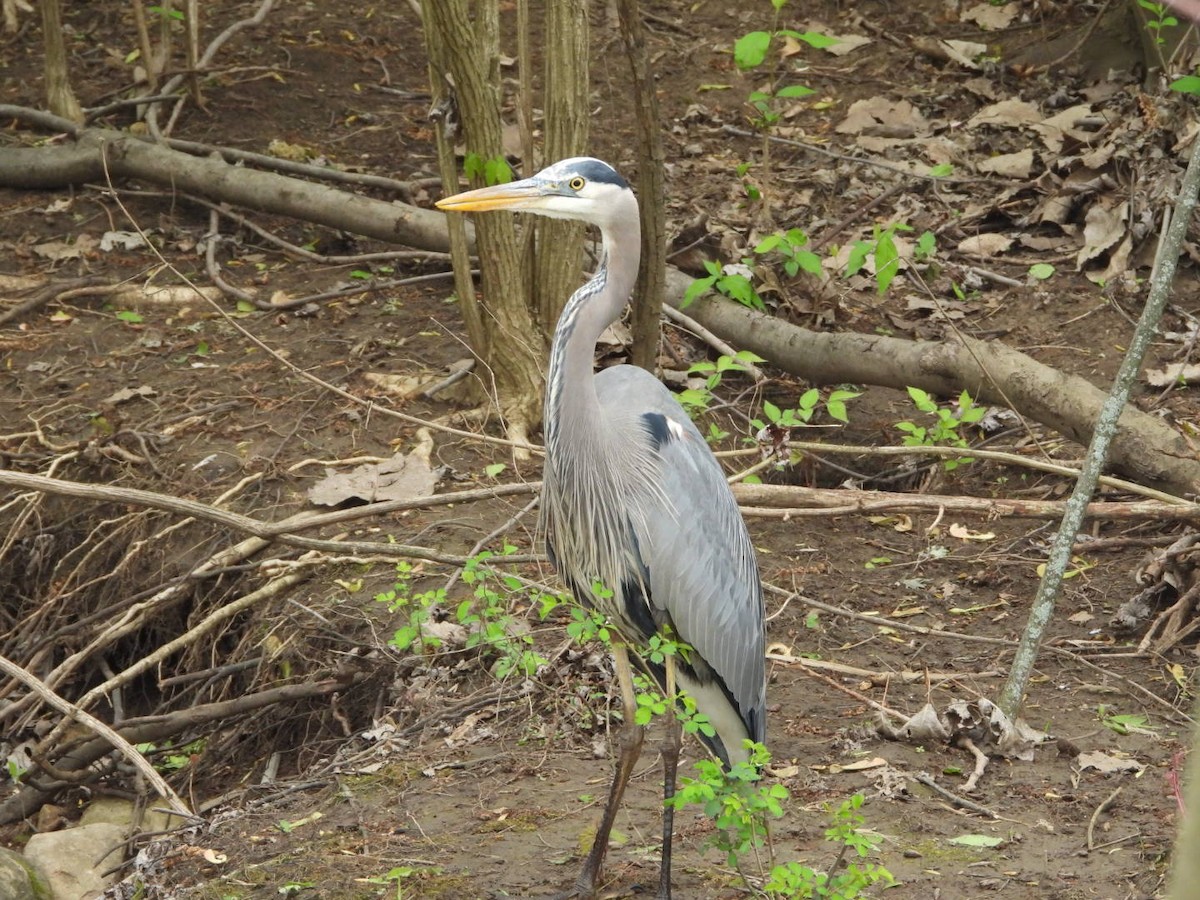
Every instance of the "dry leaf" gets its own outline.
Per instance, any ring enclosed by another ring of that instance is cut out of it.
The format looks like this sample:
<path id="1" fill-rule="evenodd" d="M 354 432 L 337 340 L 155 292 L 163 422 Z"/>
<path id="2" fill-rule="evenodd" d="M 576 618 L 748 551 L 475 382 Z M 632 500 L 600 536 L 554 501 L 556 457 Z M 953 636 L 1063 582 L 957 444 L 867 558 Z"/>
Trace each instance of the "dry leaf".
<path id="1" fill-rule="evenodd" d="M 1008 250 L 1014 242 L 1012 238 L 996 233 L 989 233 L 971 236 L 965 239 L 958 244 L 957 248 L 960 252 L 975 256 L 988 257 L 995 256 Z"/>
<path id="2" fill-rule="evenodd" d="M 1011 99 L 991 104 L 978 112 L 967 121 L 968 128 L 984 125 L 991 125 L 999 127 L 1020 127 L 1040 124 L 1043 120 L 1043 116 L 1035 105 L 1026 101 Z"/>
<path id="3" fill-rule="evenodd" d="M 866 134 L 885 137 L 911 137 L 928 132 L 928 124 L 923 115 L 908 101 L 876 97 L 855 101 L 851 106 L 846 117 L 835 129 L 840 134 Z"/>
<path id="4" fill-rule="evenodd" d="M 346 474 L 327 469 L 326 477 L 309 489 L 307 493 L 311 502 L 319 505 L 334 506 L 354 500 L 365 503 L 402 499 L 430 495 L 440 477 L 431 467 L 427 456 L 418 449 L 407 455 L 398 453 L 386 462 L 360 465 Z"/>
<path id="5" fill-rule="evenodd" d="M 840 57 L 846 55 L 873 42 L 870 38 L 860 35 L 835 35 L 824 32 L 828 36 L 836 39 L 838 43 L 820 48 L 829 54 Z"/>
<path id="6" fill-rule="evenodd" d="M 948 529 L 950 535 L 961 540 L 983 542 L 990 541 L 995 539 L 995 534 L 991 532 L 973 532 L 964 525 L 957 523 L 952 523 Z"/>
<path id="7" fill-rule="evenodd" d="M 998 155 L 977 163 L 976 168 L 979 172 L 996 174 L 1008 177 L 1019 178 L 1028 178 L 1031 172 L 1034 160 L 1033 150 L 1028 148 L 1015 153 Z"/>
<path id="8" fill-rule="evenodd" d="M 1093 137 L 1093 133 L 1078 127 L 1082 120 L 1088 119 L 1093 115 L 1091 107 L 1085 104 L 1080 104 L 1061 111 L 1041 121 L 1033 126 L 1049 150 L 1055 153 L 1061 152 L 1065 137 L 1071 137 L 1085 143 Z"/>
<path id="9" fill-rule="evenodd" d="M 132 250 L 147 246 L 145 238 L 139 232 L 121 231 L 107 231 L 100 237 L 99 250 L 109 252 L 115 249 Z"/>
<path id="10" fill-rule="evenodd" d="M 368 372 L 363 375 L 364 380 L 387 393 L 391 394 L 400 399 L 410 399 L 420 393 L 429 380 L 409 375 L 399 375 L 387 373 L 374 373 Z"/>
<path id="11" fill-rule="evenodd" d="M 986 2 L 977 4 L 959 15 L 962 22 L 973 22 L 984 30 L 1002 30 L 1009 27 L 1019 13 L 1019 5 L 1010 3 L 1000 6 Z"/>
<path id="12" fill-rule="evenodd" d="M 1094 769 L 1102 774 L 1116 774 L 1129 772 L 1136 773 L 1141 771 L 1144 767 L 1134 760 L 1126 758 L 1120 758 L 1098 751 L 1081 752 L 1075 759 L 1082 770 Z"/>
<path id="13" fill-rule="evenodd" d="M 1084 265 L 1118 243 L 1125 236 L 1128 211 L 1128 202 L 1122 202 L 1113 207 L 1103 200 L 1092 205 L 1086 215 L 1084 233 L 1084 246 L 1077 255 L 1076 270 L 1082 270 Z"/>
<path id="14" fill-rule="evenodd" d="M 115 405 L 138 398 L 154 397 L 157 393 L 153 387 L 146 385 L 135 388 L 126 388 L 117 391 L 101 402 L 104 404 Z"/>
<path id="15" fill-rule="evenodd" d="M 1160 388 L 1180 384 L 1191 384 L 1200 382 L 1200 364 L 1171 363 L 1160 369 L 1146 371 L 1144 376 L 1147 383 L 1153 387 Z"/>
<path id="16" fill-rule="evenodd" d="M 979 71 L 980 67 L 974 60 L 988 52 L 987 44 L 957 40 L 940 40 L 939 44 L 946 52 L 952 61 L 956 62 L 966 68 Z"/>

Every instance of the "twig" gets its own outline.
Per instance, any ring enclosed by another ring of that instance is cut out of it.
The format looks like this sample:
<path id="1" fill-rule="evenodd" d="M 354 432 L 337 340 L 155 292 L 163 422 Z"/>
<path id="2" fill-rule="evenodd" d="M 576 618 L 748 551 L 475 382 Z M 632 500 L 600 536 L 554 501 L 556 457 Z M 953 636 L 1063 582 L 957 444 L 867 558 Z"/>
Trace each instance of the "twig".
<path id="1" fill-rule="evenodd" d="M 476 359 L 468 358 L 459 362 L 451 365 L 452 373 L 445 378 L 427 387 L 421 392 L 421 396 L 428 399 L 432 398 L 442 391 L 447 389 L 467 377 L 475 369 Z"/>
<path id="2" fill-rule="evenodd" d="M 722 126 L 722 131 L 741 137 L 756 139 L 762 137 L 773 142 L 796 147 L 830 158 L 851 163 L 870 166 L 897 173 L 907 177 L 931 181 L 943 184 L 976 183 L 990 183 L 991 179 L 979 178 L 943 177 L 919 173 L 894 164 L 875 159 L 859 157 L 839 153 L 817 145 L 782 137 L 769 133 L 761 135 L 727 124 Z"/>
<path id="3" fill-rule="evenodd" d="M 76 292 L 83 288 L 92 289 L 100 284 L 101 279 L 97 276 L 89 276 L 65 282 L 52 282 L 43 286 L 27 299 L 0 314 L 0 325 L 21 317 L 47 303 L 57 300 L 67 291 Z"/>
<path id="4" fill-rule="evenodd" d="M 208 67 L 217 53 L 224 44 L 242 30 L 262 23 L 274 4 L 274 0 L 262 0 L 252 17 L 236 21 L 216 36 L 196 63 L 195 68 L 200 69 Z M 157 115 L 158 104 L 150 104 L 145 115 L 146 124 L 155 138 L 161 140 L 170 133 L 183 107 L 182 99 L 176 103 L 166 126 L 160 132 Z M 186 78 L 186 73 L 174 76 L 162 88 L 162 93 L 175 93 Z"/>
<path id="5" fill-rule="evenodd" d="M 345 542 L 303 538 L 294 532 L 342 520 L 347 513 L 360 514 L 364 507 L 327 514 L 300 514 L 273 524 L 194 501 L 144 490 L 89 484 L 0 469 L 0 484 L 63 496 L 68 496 L 97 501 L 107 500 L 136 505 L 190 516 L 254 536 L 308 549 L 331 550 L 335 552 L 366 552 L 421 559 L 455 565 L 462 565 L 469 557 L 444 553 L 413 545 L 404 545 L 385 542 Z M 373 512 L 410 508 L 411 499 L 370 505 Z M 531 490 L 529 485 L 514 485 L 499 493 L 523 493 Z M 520 556 L 510 559 L 522 562 L 534 561 L 533 557 Z"/>
<path id="6" fill-rule="evenodd" d="M 914 774 L 915 780 L 928 787 L 954 805 L 972 812 L 987 816 L 993 819 L 1001 819 L 1000 815 L 992 810 L 977 803 L 952 792 L 938 784 L 929 774 L 923 772 Z"/>
<path id="7" fill-rule="evenodd" d="M 802 441 L 789 441 L 789 448 L 815 453 L 855 454 L 886 456 L 901 456 L 914 453 L 945 457 L 969 456 L 1052 473 L 1074 478 L 1079 476 L 1080 470 L 1074 467 L 1048 460 L 1041 460 L 1007 452 L 982 449 L 935 446 L 908 447 L 904 446 L 869 447 L 826 444 Z M 1100 484 L 1120 490 L 1177 505 L 1193 505 L 1188 501 L 1177 496 L 1122 479 L 1103 475 L 1099 479 Z"/>
<path id="8" fill-rule="evenodd" d="M 662 309 L 666 317 L 704 342 L 721 354 L 736 358 L 738 353 L 733 347 L 687 315 L 665 303 Z M 765 375 L 754 363 L 744 362 L 740 363 L 755 382 L 761 382 L 765 380 Z"/>
<path id="9" fill-rule="evenodd" d="M 127 684 L 139 675 L 149 670 L 171 655 L 192 644 L 224 622 L 249 608 L 281 593 L 307 579 L 308 573 L 294 572 L 274 579 L 262 587 L 216 610 L 186 632 L 159 647 L 119 673 L 91 689 L 81 697 L 78 703 L 81 708 L 88 707 L 98 699 L 116 688 Z M 94 638 L 88 646 L 77 652 L 76 656 L 88 656 L 98 648 L 109 643 L 112 638 L 106 633 Z M 39 747 L 50 747 L 61 735 L 67 723 L 63 720 L 39 743 Z"/>
<path id="10" fill-rule="evenodd" d="M 956 680 L 1001 677 L 1002 673 L 996 670 L 975 673 L 965 672 L 944 673 L 904 670 L 897 672 L 892 672 L 864 669 L 827 660 L 798 657 L 787 653 L 773 652 L 769 648 L 765 658 L 771 662 L 814 670 L 823 670 L 867 680 L 877 687 L 884 687 L 894 681 L 909 684 L 922 682 L 937 683 Z"/>
<path id="11" fill-rule="evenodd" d="M 1018 645 L 1015 640 L 958 632 L 951 632 L 845 609 L 806 596 L 802 598 L 805 604 L 841 617 L 855 619 L 892 630 L 905 631 L 930 638 L 947 639 L 963 642 L 973 642 L 1014 648 Z M 1191 717 L 1181 713 L 1168 701 L 1124 675 L 1104 668 L 1069 650 L 1048 644 L 1045 649 L 1078 665 L 1117 681 L 1142 695 L 1145 700 L 1160 707 L 1165 715 L 1178 724 L 1191 725 L 1196 724 Z M 764 582 L 764 591 L 775 596 L 792 597 L 794 593 Z"/>
<path id="12" fill-rule="evenodd" d="M 1090 818 L 1087 830 L 1087 849 L 1090 851 L 1097 849 L 1094 841 L 1094 831 L 1100 816 L 1112 805 L 1123 790 L 1124 785 L 1120 785 L 1109 794 L 1106 798 L 1094 811 Z"/>
<path id="13" fill-rule="evenodd" d="M 169 803 L 172 809 L 185 818 L 194 819 L 194 815 L 162 777 L 128 741 L 106 724 L 97 719 L 77 705 L 71 703 L 52 691 L 39 679 L 21 667 L 0 655 L 0 671 L 24 684 L 39 697 L 64 715 L 55 731 L 63 730 L 70 721 L 78 721 L 120 751 L 149 783 L 159 795 Z"/>
<path id="14" fill-rule="evenodd" d="M 792 518 L 821 517 L 919 511 L 979 516 L 989 519 L 1006 518 L 1052 519 L 1061 517 L 1066 501 L 1032 500 L 920 494 L 844 489 L 813 488 L 797 485 L 745 485 L 734 491 L 744 516 L 788 520 Z M 1177 520 L 1188 521 L 1200 518 L 1200 505 L 1170 505 L 1152 501 L 1132 502 L 1099 501 L 1088 504 L 1086 517 L 1095 520 L 1145 520 L 1156 521 Z"/>
<path id="15" fill-rule="evenodd" d="M 963 785 L 962 790 L 968 793 L 974 791 L 979 780 L 985 772 L 988 764 L 988 756 L 979 749 L 972 739 L 964 735 L 960 735 L 953 745 L 967 750 L 974 756 L 975 764 L 972 772 Z"/>
<path id="16" fill-rule="evenodd" d="M 478 540 L 466 554 L 468 559 L 474 559 L 493 539 L 506 532 L 537 505 L 540 498 L 534 497 L 506 521 Z M 463 571 L 462 566 L 456 568 L 446 584 L 444 589 L 447 594 L 456 583 Z"/>
<path id="17" fill-rule="evenodd" d="M 204 236 L 206 273 L 214 284 L 225 294 L 236 300 L 249 303 L 260 309 L 270 309 L 270 303 L 258 300 L 255 296 L 225 281 L 221 275 L 220 268 L 216 260 L 216 249 L 221 241 L 220 230 L 220 218 L 217 209 L 210 209 L 209 222 L 209 230 Z"/>

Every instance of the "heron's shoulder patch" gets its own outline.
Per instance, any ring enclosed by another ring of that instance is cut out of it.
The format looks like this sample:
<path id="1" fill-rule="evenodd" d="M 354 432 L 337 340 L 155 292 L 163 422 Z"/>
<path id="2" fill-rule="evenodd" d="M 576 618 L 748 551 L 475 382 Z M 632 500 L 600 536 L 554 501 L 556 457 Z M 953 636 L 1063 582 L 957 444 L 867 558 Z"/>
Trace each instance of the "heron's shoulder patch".
<path id="1" fill-rule="evenodd" d="M 655 451 L 673 441 L 681 440 L 684 436 L 683 428 L 679 424 L 660 413 L 646 412 L 641 416 Z"/>

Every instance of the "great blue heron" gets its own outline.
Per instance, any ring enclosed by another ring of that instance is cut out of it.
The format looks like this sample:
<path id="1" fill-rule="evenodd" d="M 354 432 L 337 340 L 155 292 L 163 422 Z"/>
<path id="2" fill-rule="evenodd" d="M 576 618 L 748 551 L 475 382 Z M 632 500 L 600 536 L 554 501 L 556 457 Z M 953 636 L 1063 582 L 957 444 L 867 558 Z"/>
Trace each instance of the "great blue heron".
<path id="1" fill-rule="evenodd" d="M 593 372 L 595 342 L 626 306 L 637 275 L 640 252 L 638 203 L 628 183 L 608 164 L 593 158 L 570 158 L 554 164 L 526 180 L 461 193 L 437 202 L 439 208 L 456 211 L 515 210 L 591 223 L 600 229 L 604 254 L 597 272 L 567 301 L 553 336 L 544 405 L 545 462 L 541 514 L 550 562 L 577 599 L 608 617 L 621 637 L 613 647 L 624 712 L 619 759 L 605 811 L 573 895 L 594 897 L 614 819 L 644 736 L 634 719 L 635 691 L 626 644 L 637 648 L 659 634 L 692 648 L 657 665 L 643 660 L 669 698 L 680 687 L 709 720 L 716 734 L 701 738 L 726 767 L 747 759 L 746 739 L 762 742 L 765 737 L 764 605 L 753 545 L 722 471 L 703 437 L 670 392 L 648 371 L 625 364 Z M 680 741 L 679 723 L 670 715 L 669 739 L 663 753 L 665 798 L 673 796 Z M 670 898 L 671 805 L 664 812 L 659 898 Z"/>

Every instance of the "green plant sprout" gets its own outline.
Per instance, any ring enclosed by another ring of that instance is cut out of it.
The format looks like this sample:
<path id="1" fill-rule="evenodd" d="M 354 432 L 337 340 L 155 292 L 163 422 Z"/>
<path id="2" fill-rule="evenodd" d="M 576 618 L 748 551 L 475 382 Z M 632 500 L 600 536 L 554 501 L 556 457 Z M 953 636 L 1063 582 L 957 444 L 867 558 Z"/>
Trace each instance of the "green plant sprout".
<path id="1" fill-rule="evenodd" d="M 873 862 L 857 862 L 867 858 L 882 840 L 879 836 L 862 830 L 866 819 L 858 812 L 864 801 L 863 794 L 854 794 L 831 812 L 833 823 L 825 832 L 826 840 L 839 848 L 837 857 L 827 871 L 820 872 L 795 861 L 774 867 L 763 887 L 769 898 L 827 898 L 831 900 L 853 900 L 864 895 L 864 891 L 876 885 L 888 888 L 897 882 L 887 869 Z"/>
<path id="2" fill-rule="evenodd" d="M 722 382 L 725 375 L 732 372 L 746 372 L 749 365 L 764 362 L 763 358 L 750 351 L 738 351 L 734 356 L 722 355 L 714 362 L 705 360 L 693 364 L 688 370 L 688 374 L 697 374 L 705 376 L 705 385 L 700 388 L 687 388 L 676 395 L 678 400 L 690 414 L 694 415 L 707 409 L 715 398 L 713 392 Z M 718 429 L 716 433 L 722 437 L 726 435 Z M 714 432 L 710 427 L 710 439 L 713 439 Z"/>
<path id="3" fill-rule="evenodd" d="M 1139 714 L 1118 714 L 1110 711 L 1106 705 L 1100 704 L 1097 709 L 1097 716 L 1105 727 L 1120 735 L 1127 735 L 1132 733 L 1150 736 L 1157 736 L 1147 717 Z"/>
<path id="4" fill-rule="evenodd" d="M 724 266 L 717 261 L 705 260 L 704 265 L 709 274 L 693 281 L 685 291 L 681 307 L 685 308 L 696 299 L 714 289 L 718 292 L 752 309 L 763 311 L 767 310 L 765 304 L 754 288 L 750 278 L 752 271 L 745 263 Z"/>
<path id="5" fill-rule="evenodd" d="M 468 560 L 462 572 L 462 582 L 472 588 L 472 595 L 459 602 L 453 611 L 453 619 L 466 630 L 465 649 L 475 649 L 491 662 L 490 673 L 500 680 L 511 674 L 531 675 L 548 661 L 533 649 L 533 636 L 517 629 L 513 608 L 518 600 L 527 599 L 536 602 L 545 617 L 560 601 L 558 597 L 538 592 L 530 593 L 518 578 L 498 572 L 493 561 L 516 553 L 516 547 L 504 546 L 500 557 L 487 550 Z M 421 653 L 438 651 L 443 640 L 424 626 L 438 616 L 447 616 L 447 592 L 442 588 L 416 593 L 412 589 L 413 568 L 409 562 L 402 561 L 396 565 L 396 578 L 392 589 L 375 595 L 375 600 L 406 617 L 389 642 L 396 650 Z"/>
<path id="6" fill-rule="evenodd" d="M 690 806 L 701 808 L 718 826 L 708 845 L 724 853 L 728 864 L 744 876 L 743 863 L 748 853 L 757 856 L 768 843 L 769 820 L 780 818 L 790 794 L 782 784 L 763 784 L 763 773 L 770 760 L 770 753 L 762 744 L 746 741 L 751 757 L 725 771 L 718 761 L 707 759 L 695 762 L 696 778 L 684 777 L 674 796 L 667 802 L 677 810 Z M 774 900 L 799 900 L 803 898 L 827 898 L 831 900 L 853 900 L 874 885 L 890 886 L 895 881 L 888 870 L 872 862 L 861 862 L 879 845 L 881 838 L 864 830 L 865 819 L 859 811 L 864 801 L 863 795 L 855 794 L 831 811 L 832 825 L 825 832 L 826 840 L 838 848 L 835 859 L 825 873 L 797 862 L 773 864 L 761 888 L 765 896 Z"/>
<path id="7" fill-rule="evenodd" d="M 813 275 L 820 275 L 822 266 L 820 256 L 803 248 L 808 242 L 808 237 L 801 229 L 793 228 L 785 232 L 776 232 L 761 240 L 754 248 L 755 255 L 763 255 L 774 252 L 783 257 L 783 269 L 789 276 L 796 277 L 801 269 Z"/>
<path id="8" fill-rule="evenodd" d="M 694 280 L 685 291 L 681 306 L 685 308 L 696 299 L 714 290 L 752 309 L 766 312 L 766 305 L 756 290 L 752 279 L 757 266 L 768 260 L 760 259 L 772 253 L 782 259 L 782 268 L 789 277 L 795 277 L 802 271 L 815 275 L 821 274 L 821 257 L 805 248 L 809 237 L 800 229 L 794 228 L 765 236 L 753 249 L 755 256 L 743 258 L 740 263 L 726 265 L 710 260 L 704 263 L 708 275 Z"/>
<path id="9" fill-rule="evenodd" d="M 899 272 L 900 256 L 895 239 L 897 231 L 913 231 L 912 227 L 904 223 L 891 223 L 884 227 L 874 226 L 872 239 L 855 241 L 850 250 L 845 275 L 851 277 L 860 271 L 868 258 L 873 259 L 877 291 L 880 296 L 884 295 Z M 935 251 L 936 237 L 926 230 L 918 239 L 914 251 L 914 258 L 920 260 L 930 258 Z"/>
<path id="10" fill-rule="evenodd" d="M 837 43 L 837 39 L 815 32 L 802 32 L 777 27 L 781 11 L 788 0 L 771 0 L 773 11 L 772 25 L 770 31 L 755 31 L 745 34 L 735 42 L 733 50 L 735 63 L 740 70 L 746 71 L 760 67 L 765 61 L 773 41 L 777 38 L 788 38 L 805 43 L 814 48 L 828 47 Z M 811 88 L 796 84 L 779 86 L 779 79 L 772 74 L 766 87 L 752 91 L 747 98 L 750 105 L 757 112 L 756 124 L 764 129 L 774 125 L 781 119 L 781 113 L 775 108 L 777 100 L 802 98 L 816 92 Z"/>
<path id="11" fill-rule="evenodd" d="M 1162 35 L 1162 29 L 1178 26 L 1178 21 L 1175 17 L 1168 14 L 1168 8 L 1166 4 L 1152 0 L 1137 0 L 1138 6 L 1150 13 L 1153 18 L 1146 22 L 1145 27 L 1154 37 L 1156 45 L 1161 46 L 1166 43 L 1165 39 Z"/>
<path id="12" fill-rule="evenodd" d="M 468 153 L 464 158 L 464 174 L 469 178 L 475 179 L 481 178 L 486 186 L 510 183 L 514 178 L 512 170 L 504 156 L 500 155 L 485 160 L 481 155 L 474 153 Z"/>
<path id="13" fill-rule="evenodd" d="M 831 419 L 844 423 L 848 423 L 847 401 L 859 396 L 861 392 L 856 392 L 843 389 L 836 389 L 830 392 L 822 405 L 820 389 L 810 388 L 801 395 L 795 408 L 782 409 L 769 401 L 763 400 L 763 413 L 765 420 L 756 418 L 751 420 L 751 425 L 760 432 L 767 428 L 787 429 L 809 425 L 815 415 L 822 406 Z"/>
<path id="14" fill-rule="evenodd" d="M 940 407 L 930 394 L 921 389 L 911 386 L 906 389 L 917 410 L 935 416 L 935 422 L 927 428 L 910 421 L 902 421 L 895 424 L 896 429 L 906 434 L 901 441 L 904 446 L 936 446 L 943 445 L 964 448 L 968 448 L 968 443 L 959 430 L 960 426 L 978 423 L 983 419 L 987 408 L 976 405 L 967 391 L 963 390 L 958 399 L 957 410 Z M 945 471 L 952 471 L 960 465 L 972 462 L 970 456 L 943 460 Z"/>

